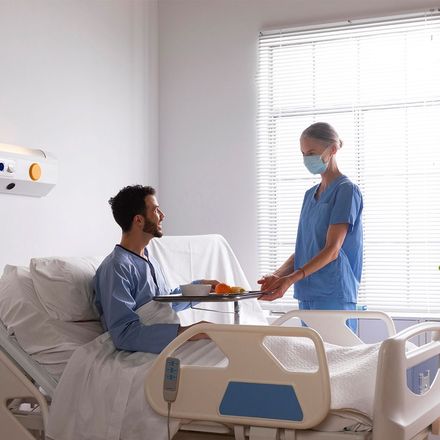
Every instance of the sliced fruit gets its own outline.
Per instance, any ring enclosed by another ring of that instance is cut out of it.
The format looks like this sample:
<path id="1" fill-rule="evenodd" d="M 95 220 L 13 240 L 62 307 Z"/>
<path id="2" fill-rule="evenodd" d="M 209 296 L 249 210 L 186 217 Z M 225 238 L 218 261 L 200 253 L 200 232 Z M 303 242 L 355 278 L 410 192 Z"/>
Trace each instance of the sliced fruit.
<path id="1" fill-rule="evenodd" d="M 231 293 L 231 287 L 228 285 L 224 283 L 220 283 L 215 286 L 215 293 L 220 294 L 224 294 Z"/>
<path id="2" fill-rule="evenodd" d="M 230 289 L 231 293 L 241 293 L 245 292 L 245 289 L 239 286 L 232 286 Z"/>

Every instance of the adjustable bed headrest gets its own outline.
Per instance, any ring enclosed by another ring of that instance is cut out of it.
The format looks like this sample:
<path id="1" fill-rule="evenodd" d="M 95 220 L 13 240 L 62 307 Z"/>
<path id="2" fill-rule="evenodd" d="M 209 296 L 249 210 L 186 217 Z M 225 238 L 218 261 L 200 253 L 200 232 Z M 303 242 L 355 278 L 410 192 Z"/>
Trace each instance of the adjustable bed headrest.
<path id="1" fill-rule="evenodd" d="M 0 319 L 7 329 L 8 334 L 15 338 L 22 349 L 43 366 L 55 377 L 59 377 L 72 353 L 78 347 L 90 341 L 103 332 L 99 321 L 76 322 L 62 321 L 51 317 L 37 296 L 29 268 L 16 266 L 6 266 L 3 275 L 0 279 Z"/>

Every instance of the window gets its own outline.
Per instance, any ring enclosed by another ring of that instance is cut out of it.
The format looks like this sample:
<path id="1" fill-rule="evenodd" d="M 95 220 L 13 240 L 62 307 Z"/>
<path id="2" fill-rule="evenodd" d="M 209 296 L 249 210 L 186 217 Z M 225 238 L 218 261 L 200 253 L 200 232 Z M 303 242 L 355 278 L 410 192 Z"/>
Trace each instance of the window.
<path id="1" fill-rule="evenodd" d="M 436 11 L 418 16 L 401 17 L 372 22 L 349 23 L 320 28 L 306 28 L 263 33 L 259 40 L 258 111 L 258 186 L 259 256 L 261 273 L 269 273 L 281 265 L 294 251 L 297 227 L 304 191 L 320 181 L 305 169 L 299 147 L 299 135 L 309 125 L 318 121 L 330 122 L 345 142 L 337 157 L 340 170 L 358 184 L 364 196 L 364 267 L 358 301 L 372 309 L 418 312 L 440 312 L 440 16 Z M 293 306 L 292 290 L 284 298 L 267 305 L 273 310 Z"/>

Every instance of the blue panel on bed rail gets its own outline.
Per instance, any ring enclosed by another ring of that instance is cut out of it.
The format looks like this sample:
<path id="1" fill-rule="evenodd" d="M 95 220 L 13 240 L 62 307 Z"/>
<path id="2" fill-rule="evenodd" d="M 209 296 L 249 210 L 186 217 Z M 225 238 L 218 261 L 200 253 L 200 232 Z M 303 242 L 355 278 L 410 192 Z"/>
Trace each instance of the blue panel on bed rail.
<path id="1" fill-rule="evenodd" d="M 294 387 L 287 385 L 266 384 L 256 383 L 230 382 L 223 397 L 219 410 L 222 415 L 250 417 L 295 421 L 299 421 L 303 420 L 303 413 L 295 392 Z"/>

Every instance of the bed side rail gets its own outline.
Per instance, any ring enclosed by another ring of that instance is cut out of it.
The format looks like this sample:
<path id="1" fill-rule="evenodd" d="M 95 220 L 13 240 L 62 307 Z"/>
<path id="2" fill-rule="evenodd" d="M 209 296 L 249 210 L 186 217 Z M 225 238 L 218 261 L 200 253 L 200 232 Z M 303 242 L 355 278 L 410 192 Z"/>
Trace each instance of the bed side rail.
<path id="1" fill-rule="evenodd" d="M 407 369 L 440 354 L 440 323 L 426 322 L 411 327 L 384 341 L 379 352 L 375 396 L 373 440 L 380 440 L 384 439 L 403 440 L 410 439 L 429 426 L 440 417 L 440 384 L 439 373 L 435 378 L 430 389 L 423 394 L 415 394 L 407 386 Z M 431 333 L 431 341 L 422 346 L 407 350 L 407 341 L 413 337 L 425 333 Z"/>
<path id="2" fill-rule="evenodd" d="M 363 344 L 362 340 L 345 324 L 348 319 L 367 319 L 384 321 L 387 331 L 389 337 L 396 334 L 394 323 L 390 316 L 383 312 L 377 311 L 348 311 L 312 310 L 293 310 L 286 313 L 276 320 L 272 325 L 286 325 L 295 318 L 301 319 L 306 325 L 316 330 L 323 338 L 325 342 L 343 346 L 351 346 Z"/>
<path id="3" fill-rule="evenodd" d="M 0 391 L 0 422 L 2 437 L 17 440 L 25 440 L 30 439 L 35 440 L 34 436 L 23 426 L 10 410 L 7 405 L 10 400 L 17 399 L 26 399 L 33 398 L 39 404 L 44 430 L 48 419 L 48 406 L 44 397 L 38 390 L 7 356 L 4 352 L 0 351 L 0 378 L 1 382 Z"/>
<path id="4" fill-rule="evenodd" d="M 3 350 L 10 358 L 14 360 L 19 367 L 35 381 L 38 385 L 42 387 L 47 394 L 52 397 L 58 382 L 39 364 L 28 355 L 13 338 L 9 336 L 5 325 L 0 320 L 0 350 Z"/>
<path id="5" fill-rule="evenodd" d="M 172 417 L 193 420 L 207 420 L 233 424 L 296 429 L 306 429 L 316 425 L 326 417 L 330 407 L 330 387 L 327 361 L 322 340 L 318 333 L 312 329 L 298 327 L 252 326 L 247 325 L 239 326 L 220 324 L 199 324 L 187 330 L 170 343 L 158 357 L 147 375 L 145 382 L 145 393 L 147 399 L 155 411 L 163 415 L 167 415 L 167 405 L 163 397 L 163 385 L 165 361 L 182 345 L 195 334 L 206 333 L 218 346 L 228 358 L 228 365 L 224 367 L 206 367 L 187 365 L 181 366 L 179 389 L 176 401 L 172 403 L 171 412 Z M 288 371 L 263 344 L 266 336 L 282 336 L 308 338 L 314 344 L 318 366 L 317 371 L 311 372 Z M 266 411 L 272 404 L 281 405 L 270 398 L 281 390 L 297 401 L 285 401 L 286 408 L 299 407 L 299 412 L 292 416 L 277 418 L 268 415 Z M 252 398 L 252 393 L 265 396 L 264 404 L 260 403 L 261 414 L 243 414 L 249 408 L 240 408 L 235 412 L 224 409 L 229 400 L 247 402 Z M 239 392 L 239 396 L 232 393 Z"/>

